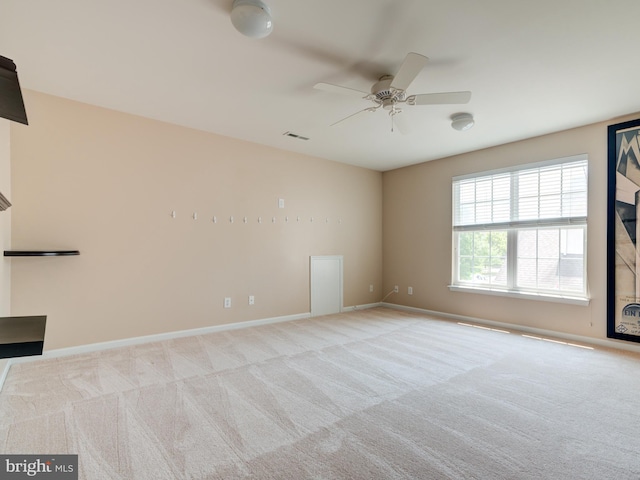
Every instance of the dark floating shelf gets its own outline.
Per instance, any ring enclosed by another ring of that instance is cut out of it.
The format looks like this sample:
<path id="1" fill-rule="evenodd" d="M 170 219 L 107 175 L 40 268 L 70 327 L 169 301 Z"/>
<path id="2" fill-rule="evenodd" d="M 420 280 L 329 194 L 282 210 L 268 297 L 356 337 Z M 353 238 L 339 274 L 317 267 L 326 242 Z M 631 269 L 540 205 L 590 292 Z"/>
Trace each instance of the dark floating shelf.
<path id="1" fill-rule="evenodd" d="M 18 250 L 12 250 L 8 251 L 4 251 L 4 257 L 23 257 L 46 256 L 65 256 L 78 255 L 81 253 L 77 250 L 40 250 L 36 251 Z"/>

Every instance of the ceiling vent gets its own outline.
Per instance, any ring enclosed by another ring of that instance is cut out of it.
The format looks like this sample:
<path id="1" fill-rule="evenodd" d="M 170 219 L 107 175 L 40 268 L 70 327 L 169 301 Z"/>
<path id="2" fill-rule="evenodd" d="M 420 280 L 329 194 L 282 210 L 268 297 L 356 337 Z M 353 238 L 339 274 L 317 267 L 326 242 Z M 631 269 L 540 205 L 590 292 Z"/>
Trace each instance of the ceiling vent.
<path id="1" fill-rule="evenodd" d="M 309 138 L 298 134 L 293 133 L 293 132 L 288 131 L 284 133 L 283 134 L 283 135 L 301 140 L 309 140 Z"/>

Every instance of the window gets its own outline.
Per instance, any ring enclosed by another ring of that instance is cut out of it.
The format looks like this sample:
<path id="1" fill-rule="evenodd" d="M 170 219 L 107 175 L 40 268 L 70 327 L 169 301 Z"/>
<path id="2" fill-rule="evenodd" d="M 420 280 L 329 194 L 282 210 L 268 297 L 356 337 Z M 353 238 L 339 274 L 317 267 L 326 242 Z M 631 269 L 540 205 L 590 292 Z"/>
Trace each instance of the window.
<path id="1" fill-rule="evenodd" d="M 503 170 L 453 178 L 453 275 L 452 289 L 471 288 L 497 292 L 581 300 L 587 299 L 586 264 L 587 195 L 587 175 L 588 163 L 585 155 L 538 164 L 521 166 L 515 169 Z"/>

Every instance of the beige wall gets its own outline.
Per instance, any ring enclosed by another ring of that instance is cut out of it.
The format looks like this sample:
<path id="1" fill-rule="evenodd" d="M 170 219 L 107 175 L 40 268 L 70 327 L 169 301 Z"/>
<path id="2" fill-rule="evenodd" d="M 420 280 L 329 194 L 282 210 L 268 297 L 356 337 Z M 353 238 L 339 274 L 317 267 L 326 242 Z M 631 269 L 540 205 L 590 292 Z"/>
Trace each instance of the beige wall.
<path id="1" fill-rule="evenodd" d="M 30 126 L 11 124 L 13 249 L 80 249 L 80 257 L 12 258 L 12 311 L 13 315 L 48 314 L 45 349 L 49 349 L 235 322 L 309 312 L 309 255 L 344 255 L 344 306 L 378 302 L 382 278 L 382 173 L 248 143 L 27 91 L 25 101 L 28 105 Z M 223 297 L 233 297 L 233 308 L 223 309 Z M 255 306 L 247 306 L 247 295 L 255 295 Z M 285 198 L 285 209 L 278 209 L 278 198 Z M 375 284 L 375 293 L 369 293 L 369 284 Z"/>
<path id="2" fill-rule="evenodd" d="M 10 290 L 12 315 L 48 314 L 46 349 L 50 349 L 227 323 L 309 312 L 309 255 L 342 254 L 345 259 L 344 306 L 374 303 L 398 284 L 401 291 L 386 300 L 403 305 L 598 338 L 606 338 L 606 279 L 607 125 L 628 117 L 388 172 L 383 174 L 167 124 L 27 91 L 30 126 L 11 123 L 11 166 L 8 162 L 8 122 L 0 125 L 0 183 L 12 174 L 12 229 L 5 211 L 0 218 L 5 248 L 9 231 L 14 249 L 81 249 L 79 257 L 3 259 L 2 307 L 7 309 Z M 589 156 L 588 276 L 591 301 L 589 307 L 448 291 L 451 263 L 451 180 L 453 176 L 583 153 Z M 223 309 L 223 297 L 233 298 L 233 308 Z M 256 305 L 247 306 L 247 295 L 256 295 Z M 284 198 L 286 209 L 278 209 L 278 198 Z M 11 266 L 11 290 L 5 279 Z M 414 288 L 414 296 L 406 295 L 408 285 Z"/>
<path id="3" fill-rule="evenodd" d="M 11 202 L 10 153 L 10 122 L 4 119 L 0 119 L 0 192 Z M 10 316 L 11 268 L 11 261 L 1 256 L 0 263 L 0 316 Z M 0 253 L 11 248 L 11 208 L 0 213 Z"/>
<path id="4" fill-rule="evenodd" d="M 442 312 L 598 338 L 606 338 L 606 284 L 607 126 L 625 119 L 598 124 L 418 165 L 384 173 L 383 178 L 384 217 L 383 266 L 385 291 L 390 291 L 394 285 L 400 285 L 400 293 L 389 297 L 390 302 Z M 450 291 L 452 242 L 451 223 L 452 200 L 451 181 L 453 176 L 574 155 L 584 153 L 589 155 L 589 191 L 587 267 L 591 301 L 588 307 Z M 407 286 L 413 286 L 414 296 L 407 295 Z"/>

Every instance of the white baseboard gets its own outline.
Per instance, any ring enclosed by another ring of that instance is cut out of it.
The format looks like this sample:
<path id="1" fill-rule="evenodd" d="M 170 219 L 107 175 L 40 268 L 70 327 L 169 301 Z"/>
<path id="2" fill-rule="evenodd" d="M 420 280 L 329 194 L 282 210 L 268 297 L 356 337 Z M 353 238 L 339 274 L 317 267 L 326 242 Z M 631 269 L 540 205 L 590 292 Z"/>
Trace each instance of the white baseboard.
<path id="1" fill-rule="evenodd" d="M 178 338 L 193 336 L 246 328 L 257 326 L 291 321 L 309 318 L 310 313 L 299 314 L 253 320 L 178 331 L 143 336 L 72 347 L 57 349 L 43 352 L 43 355 L 39 358 L 54 358 L 91 352 L 146 343 L 162 341 Z"/>
<path id="2" fill-rule="evenodd" d="M 5 380 L 12 365 L 43 359 L 48 359 L 95 352 L 99 351 L 173 339 L 177 338 L 200 335 L 277 323 L 286 322 L 309 318 L 311 313 L 297 314 L 239 322 L 185 330 L 143 336 L 91 344 L 44 351 L 42 355 L 11 358 L 7 360 L 0 378 L 0 392 Z M 0 359 L 0 369 L 2 364 Z"/>
<path id="3" fill-rule="evenodd" d="M 485 319 L 441 312 L 389 303 L 383 303 L 380 305 L 389 308 L 438 317 L 459 322 L 479 324 L 522 332 L 547 337 L 558 338 L 584 344 L 629 351 L 633 352 L 640 353 L 640 344 L 636 344 L 612 339 L 603 339 L 577 335 L 519 325 L 493 321 Z"/>
<path id="4" fill-rule="evenodd" d="M 378 307 L 382 305 L 379 301 L 375 303 L 365 304 L 360 305 L 356 305 L 345 307 L 342 308 L 342 312 L 347 312 L 361 310 L 369 309 Z"/>

